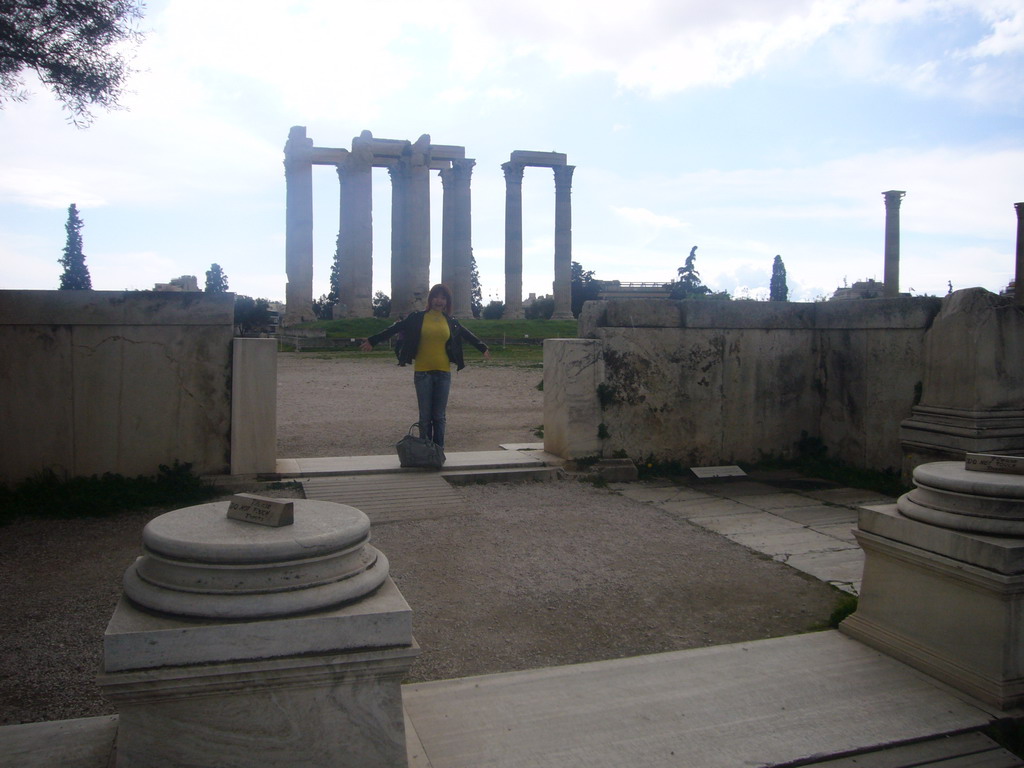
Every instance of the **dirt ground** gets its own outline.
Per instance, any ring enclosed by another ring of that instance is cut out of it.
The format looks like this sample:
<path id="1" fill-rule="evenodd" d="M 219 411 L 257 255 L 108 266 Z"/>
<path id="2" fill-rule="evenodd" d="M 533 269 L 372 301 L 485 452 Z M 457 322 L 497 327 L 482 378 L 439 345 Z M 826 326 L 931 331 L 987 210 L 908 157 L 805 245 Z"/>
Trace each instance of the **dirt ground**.
<path id="1" fill-rule="evenodd" d="M 554 482 L 459 487 L 471 512 L 428 520 L 389 523 L 373 527 L 373 543 L 389 557 L 393 577 L 414 611 L 414 634 L 423 650 L 412 669 L 409 680 L 439 679 L 628 656 L 797 633 L 825 620 L 839 597 L 831 587 L 666 513 L 572 478 Z M 0 530 L 0 724 L 83 717 L 113 712 L 94 684 L 101 660 L 103 631 L 116 603 L 124 571 L 139 553 L 142 526 L 162 509 L 102 519 L 17 522 Z M 292 457 L 386 453 L 415 416 L 410 371 L 381 360 L 322 360 L 282 354 L 279 371 L 279 455 Z M 475 363 L 456 377 L 449 412 L 449 450 L 495 449 L 500 443 L 537 441 L 532 430 L 542 422 L 541 370 Z"/>

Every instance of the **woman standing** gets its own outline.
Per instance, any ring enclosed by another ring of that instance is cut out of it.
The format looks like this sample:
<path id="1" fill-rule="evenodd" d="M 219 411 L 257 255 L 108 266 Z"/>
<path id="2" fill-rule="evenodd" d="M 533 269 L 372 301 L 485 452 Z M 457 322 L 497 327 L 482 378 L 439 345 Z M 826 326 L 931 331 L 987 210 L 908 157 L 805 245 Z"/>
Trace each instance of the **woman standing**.
<path id="1" fill-rule="evenodd" d="M 465 367 L 462 345 L 463 338 L 475 347 L 489 360 L 491 356 L 486 345 L 451 316 L 453 299 L 450 290 L 444 284 L 436 284 L 430 290 L 427 301 L 428 310 L 414 312 L 380 332 L 364 340 L 360 347 L 362 351 L 369 351 L 377 344 L 396 334 L 401 334 L 397 354 L 400 367 L 415 362 L 414 381 L 418 404 L 421 434 L 444 448 L 447 403 L 451 384 L 450 365 L 454 363 L 458 371 Z"/>

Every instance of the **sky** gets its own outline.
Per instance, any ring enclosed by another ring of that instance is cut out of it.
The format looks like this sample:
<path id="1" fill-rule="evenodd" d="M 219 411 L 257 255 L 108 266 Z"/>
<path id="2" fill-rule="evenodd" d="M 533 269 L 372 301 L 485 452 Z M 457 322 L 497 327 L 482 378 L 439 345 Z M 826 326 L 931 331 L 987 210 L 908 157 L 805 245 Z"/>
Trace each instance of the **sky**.
<path id="1" fill-rule="evenodd" d="M 976 286 L 999 292 L 1013 278 L 1017 221 L 1013 203 L 1024 201 L 1024 0 L 452 0 L 311 0 L 253 4 L 250 0 L 149 0 L 122 110 L 97 113 L 90 128 L 74 128 L 51 93 L 28 77 L 32 98 L 0 109 L 0 289 L 57 289 L 69 204 L 79 209 L 87 264 L 96 290 L 144 290 L 181 275 L 196 275 L 201 286 L 212 263 L 220 264 L 233 292 L 277 301 L 285 297 L 283 146 L 291 126 L 304 126 L 317 147 L 348 147 L 366 129 L 376 137 L 463 146 L 476 163 L 472 178 L 472 238 L 485 302 L 504 299 L 504 178 L 500 167 L 514 150 L 562 151 L 574 167 L 572 258 L 601 280 L 670 282 L 696 244 L 696 268 L 706 286 L 739 297 L 766 299 L 774 257 L 781 255 L 792 300 L 826 299 L 840 286 L 883 276 L 885 190 L 907 191 L 901 207 L 901 290 L 922 296 Z M 554 182 L 550 169 L 527 167 L 523 185 L 523 291 L 550 294 L 554 245 Z M 314 168 L 314 297 L 326 293 L 338 230 L 338 179 L 333 169 Z M 374 170 L 374 289 L 390 294 L 390 181 L 385 169 Z M 441 181 L 431 175 L 432 281 L 440 280 Z"/>

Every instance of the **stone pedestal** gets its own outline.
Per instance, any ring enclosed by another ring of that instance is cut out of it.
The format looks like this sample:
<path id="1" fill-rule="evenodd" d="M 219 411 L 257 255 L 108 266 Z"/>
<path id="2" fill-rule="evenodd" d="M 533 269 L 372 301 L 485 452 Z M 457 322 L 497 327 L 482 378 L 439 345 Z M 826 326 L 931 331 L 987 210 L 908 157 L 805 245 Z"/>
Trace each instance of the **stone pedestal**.
<path id="1" fill-rule="evenodd" d="M 326 502 L 295 500 L 294 525 L 273 528 L 226 518 L 228 502 L 199 505 L 157 517 L 144 530 L 145 553 L 125 573 L 125 597 L 117 607 L 104 636 L 104 669 L 98 682 L 119 711 L 117 767 L 203 765 L 260 766 L 405 766 L 406 752 L 400 684 L 418 650 L 411 634 L 411 610 L 388 576 L 387 558 L 368 545 L 369 521 L 358 509 Z"/>
<path id="2" fill-rule="evenodd" d="M 1019 353 L 1024 347 L 1024 308 L 1013 305 L 1012 300 L 977 288 L 959 291 L 946 298 L 925 338 L 925 360 L 921 402 L 912 409 L 912 415 L 900 424 L 904 477 L 909 478 L 914 468 L 923 463 L 963 458 L 966 453 L 1018 454 L 1024 450 L 1024 357 Z"/>
<path id="3" fill-rule="evenodd" d="M 1024 704 L 1024 476 L 965 471 L 963 462 L 942 462 L 919 466 L 913 475 L 917 488 L 899 499 L 897 504 L 863 509 L 856 536 L 866 556 L 858 610 L 839 627 L 843 632 L 984 701 L 1006 710 Z"/>

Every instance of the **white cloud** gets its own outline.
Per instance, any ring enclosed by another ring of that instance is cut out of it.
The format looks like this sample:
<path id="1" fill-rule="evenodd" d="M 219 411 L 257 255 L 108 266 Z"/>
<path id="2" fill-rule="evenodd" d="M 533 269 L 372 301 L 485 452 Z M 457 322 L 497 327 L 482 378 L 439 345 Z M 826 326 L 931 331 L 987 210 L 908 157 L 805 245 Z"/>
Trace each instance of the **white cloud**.
<path id="1" fill-rule="evenodd" d="M 661 229 L 662 228 L 683 228 L 688 225 L 674 216 L 657 214 L 649 210 L 643 208 L 615 207 L 613 212 L 630 223 L 645 227 Z"/>

